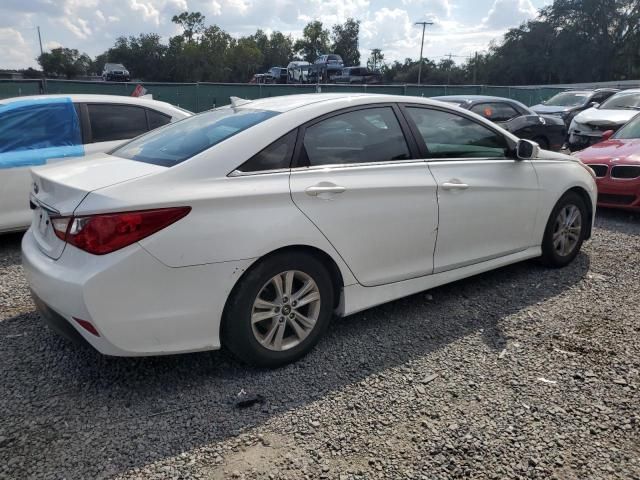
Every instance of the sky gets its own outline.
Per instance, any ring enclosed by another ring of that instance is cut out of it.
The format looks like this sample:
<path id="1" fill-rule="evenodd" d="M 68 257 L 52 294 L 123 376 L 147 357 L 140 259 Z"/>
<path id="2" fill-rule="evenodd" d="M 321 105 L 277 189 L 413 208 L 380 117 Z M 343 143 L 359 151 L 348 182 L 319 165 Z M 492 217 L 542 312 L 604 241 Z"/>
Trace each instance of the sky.
<path id="1" fill-rule="evenodd" d="M 366 59 L 371 48 L 381 48 L 387 62 L 419 57 L 421 29 L 413 24 L 419 21 L 432 21 L 435 25 L 427 27 L 423 56 L 438 60 L 450 53 L 457 62 L 464 61 L 466 56 L 486 50 L 492 40 L 499 40 L 506 30 L 536 16 L 538 10 L 552 0 L 0 0 L 0 68 L 36 68 L 39 50 L 36 26 L 40 26 L 44 51 L 61 46 L 77 49 L 94 57 L 110 47 L 118 36 L 157 33 L 166 39 L 181 32 L 171 21 L 172 16 L 183 11 L 199 11 L 205 15 L 207 25 L 216 24 L 234 36 L 253 34 L 259 27 L 267 32 L 278 30 L 299 38 L 305 25 L 311 20 L 321 20 L 327 27 L 351 17 L 361 20 L 360 35 L 361 59 Z"/>

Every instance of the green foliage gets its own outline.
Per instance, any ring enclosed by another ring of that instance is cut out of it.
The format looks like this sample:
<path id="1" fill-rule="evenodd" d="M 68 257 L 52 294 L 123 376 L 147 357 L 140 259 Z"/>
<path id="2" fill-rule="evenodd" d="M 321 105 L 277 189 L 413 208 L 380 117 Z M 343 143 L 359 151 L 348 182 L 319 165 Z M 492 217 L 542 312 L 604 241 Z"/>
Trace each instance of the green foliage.
<path id="1" fill-rule="evenodd" d="M 329 31 L 323 28 L 322 22 L 318 21 L 314 21 L 307 24 L 303 30 L 303 37 L 295 42 L 294 49 L 302 58 L 304 60 L 312 63 L 321 55 L 329 52 Z"/>
<path id="2" fill-rule="evenodd" d="M 359 33 L 360 21 L 348 18 L 343 25 L 338 24 L 333 26 L 332 31 L 332 44 L 331 48 L 332 52 L 341 56 L 345 65 L 352 66 L 358 66 L 360 63 L 359 40 Z"/>
<path id="3" fill-rule="evenodd" d="M 69 79 L 81 75 L 87 75 L 92 66 L 91 58 L 86 53 L 80 54 L 78 50 L 60 47 L 52 49 L 51 52 L 42 53 L 37 59 L 42 68 L 45 75 L 59 77 L 63 76 Z"/>
<path id="4" fill-rule="evenodd" d="M 198 12 L 187 12 L 185 11 L 178 15 L 174 15 L 172 18 L 172 22 L 182 27 L 184 37 L 188 42 L 192 42 L 194 36 L 200 33 L 204 30 L 205 26 L 204 27 L 205 16 Z"/>

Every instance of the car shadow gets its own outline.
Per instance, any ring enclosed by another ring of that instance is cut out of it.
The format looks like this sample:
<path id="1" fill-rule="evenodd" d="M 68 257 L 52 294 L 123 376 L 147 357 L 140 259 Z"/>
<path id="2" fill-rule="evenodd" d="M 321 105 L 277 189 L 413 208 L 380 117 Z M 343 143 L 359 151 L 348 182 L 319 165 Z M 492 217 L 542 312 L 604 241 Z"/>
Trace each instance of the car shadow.
<path id="1" fill-rule="evenodd" d="M 534 262 L 525 262 L 463 280 L 371 309 L 347 318 L 334 320 L 328 333 L 312 353 L 296 363 L 276 370 L 243 367 L 221 351 L 165 357 L 125 359 L 108 358 L 66 342 L 45 329 L 34 311 L 0 321 L 0 407 L 3 413 L 0 422 L 0 452 L 5 449 L 4 457 L 23 459 L 14 467 L 16 479 L 28 476 L 27 465 L 39 464 L 38 473 L 71 478 L 87 478 L 86 464 L 69 458 L 89 459 L 101 475 L 112 475 L 227 438 L 283 412 L 308 404 L 348 385 L 359 382 L 368 376 L 430 354 L 466 336 L 479 334 L 490 352 L 501 352 L 507 339 L 501 328 L 501 321 L 528 307 L 560 294 L 583 279 L 589 270 L 589 257 L 582 252 L 574 263 L 562 270 L 546 269 Z M 265 402 L 246 408 L 238 408 L 236 395 L 243 390 L 250 394 L 259 394 Z M 544 318 L 532 318 L 530 322 L 544 322 Z"/>
<path id="2" fill-rule="evenodd" d="M 0 267 L 21 264 L 21 259 L 20 246 L 22 237 L 25 233 L 23 232 L 18 233 L 0 234 Z"/>

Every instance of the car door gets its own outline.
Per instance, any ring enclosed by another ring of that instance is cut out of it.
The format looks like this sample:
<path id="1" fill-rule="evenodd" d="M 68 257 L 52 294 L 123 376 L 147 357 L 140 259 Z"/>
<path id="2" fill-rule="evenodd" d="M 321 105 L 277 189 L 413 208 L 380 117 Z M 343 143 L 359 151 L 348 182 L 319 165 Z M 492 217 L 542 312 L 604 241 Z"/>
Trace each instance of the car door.
<path id="1" fill-rule="evenodd" d="M 417 152 L 414 140 L 406 135 L 406 125 L 396 105 L 386 104 L 345 110 L 323 117 L 302 127 L 296 147 L 295 161 L 290 176 L 290 188 L 293 201 L 332 244 L 361 284 L 367 286 L 379 285 L 431 274 L 433 270 L 433 253 L 436 238 L 437 220 L 436 184 L 424 161 L 416 158 Z"/>
<path id="2" fill-rule="evenodd" d="M 539 196 L 537 177 L 531 161 L 517 160 L 510 155 L 512 141 L 490 127 L 461 114 L 433 107 L 406 105 L 403 109 L 438 186 L 439 224 L 434 260 L 434 272 L 441 272 L 507 255 L 524 250 L 536 243 L 533 234 Z"/>
<path id="3" fill-rule="evenodd" d="M 146 109 L 140 106 L 110 103 L 88 103 L 83 106 L 86 114 L 83 126 L 86 131 L 86 137 L 85 153 L 89 154 L 109 151 L 128 140 L 149 131 Z"/>

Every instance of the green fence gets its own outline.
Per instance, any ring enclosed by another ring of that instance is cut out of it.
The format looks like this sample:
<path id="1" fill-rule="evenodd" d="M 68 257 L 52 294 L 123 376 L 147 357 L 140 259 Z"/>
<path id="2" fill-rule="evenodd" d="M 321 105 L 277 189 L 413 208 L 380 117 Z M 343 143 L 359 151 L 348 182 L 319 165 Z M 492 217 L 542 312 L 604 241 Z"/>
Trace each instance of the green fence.
<path id="1" fill-rule="evenodd" d="M 151 83 L 142 84 L 155 99 L 167 102 L 195 112 L 203 111 L 214 107 L 228 104 L 231 96 L 253 99 L 292 94 L 321 92 L 365 92 L 429 97 L 447 95 L 491 95 L 516 99 L 529 106 L 549 98 L 564 89 L 545 87 L 513 87 L 474 85 L 358 85 L 324 84 L 319 86 L 308 84 L 292 85 L 201 83 Z M 120 95 L 130 96 L 138 83 L 125 83 L 55 80 L 0 80 L 0 98 L 6 98 L 44 93 L 55 94 L 70 94 L 74 93 Z"/>

